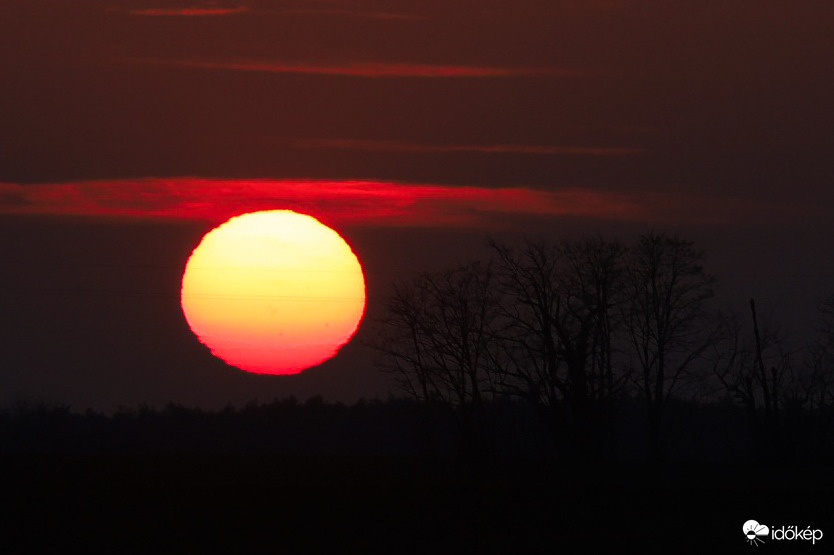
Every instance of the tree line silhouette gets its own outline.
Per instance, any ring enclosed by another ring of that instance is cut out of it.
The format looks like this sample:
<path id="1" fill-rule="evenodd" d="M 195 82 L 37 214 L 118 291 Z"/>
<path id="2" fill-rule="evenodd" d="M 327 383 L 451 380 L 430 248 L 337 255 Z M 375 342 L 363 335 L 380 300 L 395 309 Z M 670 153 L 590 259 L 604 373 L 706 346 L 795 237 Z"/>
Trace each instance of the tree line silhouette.
<path id="1" fill-rule="evenodd" d="M 379 365 L 396 375 L 400 389 L 423 406 L 425 440 L 431 445 L 439 408 L 452 417 L 462 455 L 481 456 L 495 452 L 496 417 L 495 404 L 519 403 L 535 415 L 550 439 L 549 453 L 577 460 L 617 457 L 617 435 L 645 444 L 644 456 L 654 461 L 666 457 L 669 435 L 688 431 L 670 423 L 670 411 L 682 412 L 684 403 L 697 407 L 695 422 L 709 422 L 716 413 L 728 417 L 720 426 L 733 426 L 740 410 L 745 417 L 751 455 L 762 459 L 831 456 L 831 422 L 834 415 L 834 297 L 821 303 L 817 330 L 800 349 L 790 348 L 784 336 L 759 323 L 753 299 L 748 316 L 712 307 L 716 279 L 704 269 L 705 253 L 689 241 L 668 233 L 648 232 L 630 246 L 598 237 L 556 243 L 528 240 L 515 247 L 489 240 L 491 258 L 436 272 L 427 272 L 396 284 L 373 346 L 380 352 Z M 624 433 L 624 422 L 634 420 L 640 405 L 637 428 Z"/>
<path id="2" fill-rule="evenodd" d="M 704 269 L 705 254 L 686 239 L 651 231 L 630 245 L 597 237 L 554 243 L 528 240 L 512 246 L 489 240 L 490 258 L 435 272 L 424 272 L 394 284 L 385 316 L 375 321 L 369 344 L 376 350 L 379 369 L 394 374 L 399 391 L 386 400 L 360 401 L 350 406 L 313 397 L 304 402 L 291 398 L 211 411 L 171 404 L 161 408 L 120 409 L 109 415 L 90 410 L 76 414 L 68 406 L 44 404 L 21 398 L 0 412 L 0 453 L 41 452 L 238 452 L 417 456 L 433 458 L 600 460 L 829 460 L 834 454 L 834 296 L 820 303 L 815 330 L 799 347 L 758 318 L 756 302 L 749 300 L 749 311 L 737 313 L 714 307 L 715 278 Z"/>
<path id="3" fill-rule="evenodd" d="M 34 401 L 27 398 L 17 398 L 10 408 L 0 411 L 0 453 L 231 453 L 320 455 L 353 453 L 367 455 L 397 455 L 412 454 L 414 441 L 410 431 L 417 419 L 415 403 L 402 399 L 359 401 L 350 406 L 339 403 L 326 403 L 320 395 L 302 402 L 293 397 L 262 403 L 252 401 L 239 408 L 230 405 L 218 410 L 207 410 L 170 403 L 163 407 L 120 408 L 110 415 L 89 409 L 81 413 L 73 411 L 70 406 Z"/>

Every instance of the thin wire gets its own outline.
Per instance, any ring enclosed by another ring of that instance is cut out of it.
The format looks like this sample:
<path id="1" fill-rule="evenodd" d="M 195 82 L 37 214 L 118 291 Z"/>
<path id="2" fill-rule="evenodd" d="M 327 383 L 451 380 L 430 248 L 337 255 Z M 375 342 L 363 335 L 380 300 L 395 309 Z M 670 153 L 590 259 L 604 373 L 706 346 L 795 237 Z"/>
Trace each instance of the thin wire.
<path id="1" fill-rule="evenodd" d="M 180 296 L 181 292 L 160 292 L 156 291 L 144 292 L 133 291 L 81 290 L 17 290 L 5 288 L 0 288 L 0 292 L 33 295 L 57 295 L 89 297 L 102 296 L 133 298 L 155 297 L 159 298 Z M 189 294 L 187 298 L 211 299 L 220 300 L 276 300 L 335 302 L 353 302 L 365 300 L 359 297 L 300 296 L 290 295 L 238 295 L 230 294 L 226 295 L 208 294 Z"/>
<path id="2" fill-rule="evenodd" d="M 185 264 L 170 265 L 148 264 L 125 264 L 73 262 L 32 262 L 10 261 L 0 261 L 0 266 L 29 266 L 52 267 L 71 267 L 137 269 L 176 270 L 183 273 L 185 269 Z M 415 275 L 418 271 L 401 270 L 373 269 L 369 269 L 362 267 L 362 273 L 366 275 Z M 342 272 L 337 270 L 299 270 L 297 271 L 316 272 Z M 224 268 L 198 267 L 202 269 L 224 270 Z"/>

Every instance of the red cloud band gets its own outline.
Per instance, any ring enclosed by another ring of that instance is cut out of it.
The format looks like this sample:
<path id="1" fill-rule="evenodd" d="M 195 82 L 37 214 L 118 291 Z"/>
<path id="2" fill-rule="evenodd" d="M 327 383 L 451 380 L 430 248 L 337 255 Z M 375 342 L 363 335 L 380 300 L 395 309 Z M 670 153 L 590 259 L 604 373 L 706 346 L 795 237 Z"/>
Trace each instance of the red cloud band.
<path id="1" fill-rule="evenodd" d="M 330 223 L 393 226 L 473 226 L 490 227 L 515 216 L 525 217 L 534 216 L 551 217 L 570 216 L 625 221 L 696 223 L 744 222 L 781 217 L 808 217 L 812 212 L 806 206 L 777 204 L 745 199 L 644 192 L 629 194 L 573 188 L 546 191 L 522 187 L 507 188 L 458 187 L 435 185 L 409 185 L 393 183 L 358 181 L 236 180 L 218 180 L 195 178 L 156 178 L 136 180 L 97 181 L 50 184 L 0 184 L 0 213 L 72 215 L 131 218 L 162 218 L 219 222 L 245 212 L 281 208 L 304 212 Z"/>

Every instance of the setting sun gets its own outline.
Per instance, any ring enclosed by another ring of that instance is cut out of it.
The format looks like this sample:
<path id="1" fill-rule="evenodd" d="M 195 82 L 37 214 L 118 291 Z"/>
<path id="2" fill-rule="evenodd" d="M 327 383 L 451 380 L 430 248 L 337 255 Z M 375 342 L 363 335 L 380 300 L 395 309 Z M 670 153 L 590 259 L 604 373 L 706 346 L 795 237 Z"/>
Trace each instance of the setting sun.
<path id="1" fill-rule="evenodd" d="M 191 329 L 216 357 L 245 371 L 266 374 L 294 374 L 330 358 L 352 337 L 363 315 L 365 303 L 365 286 L 361 265 L 348 244 L 334 231 L 311 217 L 286 210 L 276 210 L 251 213 L 235 217 L 207 233 L 188 259 L 182 282 L 181 302 L 184 315 Z"/>

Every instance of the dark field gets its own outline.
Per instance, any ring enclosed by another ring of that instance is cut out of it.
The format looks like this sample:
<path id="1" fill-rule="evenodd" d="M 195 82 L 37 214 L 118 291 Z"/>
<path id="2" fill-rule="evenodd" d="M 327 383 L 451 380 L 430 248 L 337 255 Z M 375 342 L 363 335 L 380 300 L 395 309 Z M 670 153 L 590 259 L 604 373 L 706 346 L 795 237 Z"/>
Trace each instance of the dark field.
<path id="1" fill-rule="evenodd" d="M 834 479 L 826 450 L 798 449 L 810 441 L 793 435 L 794 452 L 767 460 L 744 442 L 740 421 L 711 407 L 678 408 L 679 428 L 669 439 L 668 458 L 654 462 L 639 456 L 640 436 L 624 425 L 605 450 L 581 461 L 563 450 L 546 450 L 547 436 L 533 434 L 519 413 L 513 413 L 517 427 L 503 427 L 491 451 L 468 452 L 459 445 L 449 418 L 437 421 L 430 444 L 421 430 L 420 406 L 405 401 L 367 402 L 348 407 L 314 398 L 302 404 L 293 399 L 214 412 L 169 405 L 161 410 L 147 408 L 106 415 L 89 411 L 81 415 L 64 407 L 26 406 L 0 413 L 0 495 L 4 516 L 0 523 L 0 553 L 209 553 L 485 553 L 519 553 L 700 552 L 712 548 L 749 549 L 741 525 L 752 519 L 770 526 L 793 526 L 823 530 L 821 542 L 768 541 L 759 548 L 787 552 L 811 548 L 824 551 L 834 527 Z"/>
<path id="2" fill-rule="evenodd" d="M 687 553 L 701 547 L 747 549 L 741 525 L 747 520 L 832 530 L 834 479 L 828 469 L 819 466 L 673 465 L 615 464 L 576 466 L 526 461 L 470 463 L 401 457 L 184 454 L 7 455 L 2 458 L 3 530 L 1 543 L 5 553 L 58 553 L 80 548 L 93 553 L 145 552 L 307 553 L 326 552 L 444 553 L 619 552 L 624 548 L 652 552 L 669 548 Z M 766 542 L 768 550 L 825 549 L 827 537 L 811 547 L 810 542 Z"/>

